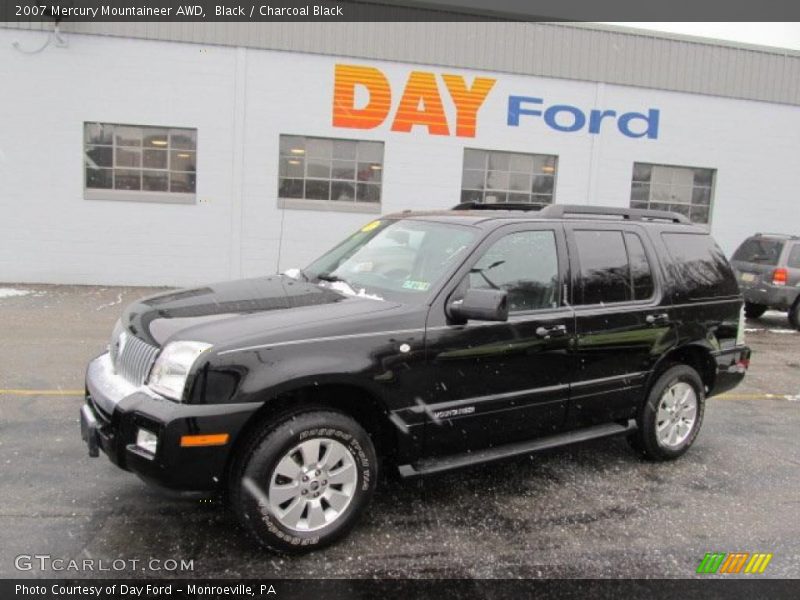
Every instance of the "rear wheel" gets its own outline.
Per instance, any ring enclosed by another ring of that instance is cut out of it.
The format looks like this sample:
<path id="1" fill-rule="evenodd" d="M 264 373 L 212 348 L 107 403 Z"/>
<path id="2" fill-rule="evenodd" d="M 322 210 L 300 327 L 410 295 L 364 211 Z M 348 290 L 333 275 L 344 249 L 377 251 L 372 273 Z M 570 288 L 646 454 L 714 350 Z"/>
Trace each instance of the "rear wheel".
<path id="1" fill-rule="evenodd" d="M 746 317 L 754 319 L 761 317 L 767 309 L 768 307 L 765 305 L 758 304 L 749 302 L 745 302 L 745 313 Z"/>
<path id="2" fill-rule="evenodd" d="M 800 298 L 795 303 L 790 309 L 788 313 L 788 318 L 791 325 L 796 329 L 800 330 Z"/>
<path id="3" fill-rule="evenodd" d="M 693 443 L 699 432 L 702 422 L 705 400 L 703 383 L 697 371 L 686 365 L 676 365 L 666 370 L 653 384 L 638 419 L 638 429 L 631 439 L 633 447 L 650 460 L 672 460 L 684 454 Z"/>
<path id="4" fill-rule="evenodd" d="M 377 478 L 377 462 L 375 450 L 369 436 L 357 422 L 342 413 L 320 410 L 296 415 L 255 437 L 234 466 L 231 479 L 231 504 L 245 528 L 264 546 L 285 553 L 299 553 L 326 546 L 346 535 L 355 524 L 371 498 Z"/>

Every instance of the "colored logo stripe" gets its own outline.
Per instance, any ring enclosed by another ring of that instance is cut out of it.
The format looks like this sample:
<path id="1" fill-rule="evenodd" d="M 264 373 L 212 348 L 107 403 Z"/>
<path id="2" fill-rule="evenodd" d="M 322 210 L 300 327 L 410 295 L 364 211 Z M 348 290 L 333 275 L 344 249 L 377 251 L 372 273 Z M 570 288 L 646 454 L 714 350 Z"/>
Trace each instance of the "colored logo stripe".
<path id="1" fill-rule="evenodd" d="M 744 573 L 763 573 L 774 555 L 770 553 L 768 554 L 753 554 L 745 569 Z"/>
<path id="2" fill-rule="evenodd" d="M 696 571 L 699 574 L 737 574 L 741 573 L 744 566 L 744 573 L 749 574 L 763 573 L 774 555 L 770 553 L 726 553 L 717 552 L 713 553 L 706 553 L 699 565 Z"/>
<path id="3" fill-rule="evenodd" d="M 726 555 L 725 553 L 707 553 L 697 569 L 696 573 L 716 573 Z"/>

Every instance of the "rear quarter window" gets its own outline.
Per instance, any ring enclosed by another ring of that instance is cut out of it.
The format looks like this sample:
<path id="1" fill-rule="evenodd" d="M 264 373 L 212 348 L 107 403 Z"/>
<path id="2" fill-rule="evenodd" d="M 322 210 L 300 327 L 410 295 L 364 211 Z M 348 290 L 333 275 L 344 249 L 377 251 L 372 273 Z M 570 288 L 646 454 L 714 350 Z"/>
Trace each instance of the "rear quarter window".
<path id="1" fill-rule="evenodd" d="M 789 256 L 787 262 L 787 266 L 790 268 L 800 268 L 800 244 L 794 244 L 792 248 Z"/>
<path id="2" fill-rule="evenodd" d="M 710 236 L 706 234 L 676 233 L 664 232 L 662 237 L 672 260 L 671 269 L 676 285 L 676 297 L 686 299 L 698 299 L 736 295 L 740 292 L 732 270 L 723 252 Z"/>

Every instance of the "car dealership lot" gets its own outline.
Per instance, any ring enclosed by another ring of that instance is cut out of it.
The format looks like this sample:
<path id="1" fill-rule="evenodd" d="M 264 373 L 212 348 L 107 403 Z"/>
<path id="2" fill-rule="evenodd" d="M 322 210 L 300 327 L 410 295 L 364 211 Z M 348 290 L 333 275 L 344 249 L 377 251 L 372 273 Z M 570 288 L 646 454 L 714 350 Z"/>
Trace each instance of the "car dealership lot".
<path id="1" fill-rule="evenodd" d="M 775 554 L 764 575 L 776 577 L 800 577 L 800 534 L 798 490 L 800 486 L 800 375 L 800 334 L 790 330 L 784 315 L 772 312 L 748 324 L 747 340 L 753 349 L 752 366 L 743 386 L 708 403 L 704 427 L 693 450 L 675 463 L 650 464 L 637 459 L 623 439 L 602 440 L 422 480 L 384 483 L 365 519 L 351 536 L 333 548 L 299 558 L 283 558 L 256 549 L 226 509 L 214 498 L 170 496 L 154 490 L 113 466 L 104 456 L 90 460 L 79 435 L 77 418 L 85 363 L 104 348 L 123 305 L 155 290 L 74 286 L 29 286 L 0 284 L 0 456 L 4 484 L 0 489 L 0 577 L 42 575 L 35 561 L 31 571 L 18 572 L 14 565 L 17 555 L 49 555 L 53 559 L 94 559 L 93 570 L 62 573 L 71 576 L 184 576 L 190 573 L 170 570 L 170 561 L 193 560 L 193 576 L 309 577 L 519 577 L 558 576 L 587 577 L 691 577 L 705 552 L 769 552 Z M 122 572 L 98 571 L 122 565 Z"/>

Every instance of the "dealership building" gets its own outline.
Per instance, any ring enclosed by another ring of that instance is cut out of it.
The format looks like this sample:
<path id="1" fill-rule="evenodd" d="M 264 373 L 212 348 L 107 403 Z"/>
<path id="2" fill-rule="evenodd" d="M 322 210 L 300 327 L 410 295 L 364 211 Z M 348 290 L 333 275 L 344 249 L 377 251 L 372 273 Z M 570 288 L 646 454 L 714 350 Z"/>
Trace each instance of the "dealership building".
<path id="1" fill-rule="evenodd" d="M 0 281 L 125 285 L 183 285 L 267 274 L 308 263 L 345 236 L 382 214 L 408 210 L 448 209 L 460 202 L 605 205 L 673 210 L 708 226 L 729 255 L 748 234 L 759 231 L 800 233 L 800 52 L 585 24 L 506 22 L 338 23 L 65 23 L 55 33 L 52 23 L 0 24 L 0 75 L 3 85 L 0 119 Z"/>

